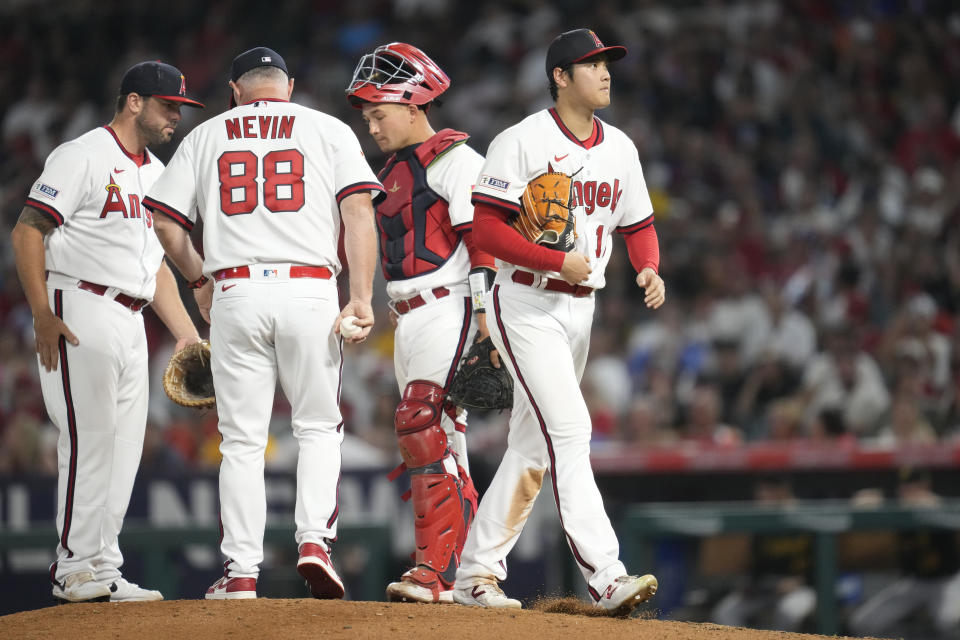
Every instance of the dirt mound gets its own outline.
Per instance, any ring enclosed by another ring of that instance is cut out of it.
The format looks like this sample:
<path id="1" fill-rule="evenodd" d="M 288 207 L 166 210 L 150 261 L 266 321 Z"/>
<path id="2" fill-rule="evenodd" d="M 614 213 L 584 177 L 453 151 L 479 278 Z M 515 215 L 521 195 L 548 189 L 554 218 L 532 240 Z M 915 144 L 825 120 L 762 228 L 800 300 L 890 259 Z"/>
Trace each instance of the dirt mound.
<path id="1" fill-rule="evenodd" d="M 63 605 L 0 617 L 0 637 L 6 640 L 74 637 L 90 640 L 99 638 L 185 640 L 259 639 L 308 640 L 339 638 L 354 640 L 402 637 L 420 640 L 496 640 L 566 638 L 581 640 L 609 640 L 613 638 L 680 640 L 826 640 L 825 636 L 759 631 L 705 624 L 679 623 L 640 618 L 617 619 L 596 616 L 593 608 L 571 598 L 538 601 L 531 610 L 509 611 L 486 610 L 460 606 L 265 598 L 239 601 L 180 600 L 122 604 L 100 603 Z"/>

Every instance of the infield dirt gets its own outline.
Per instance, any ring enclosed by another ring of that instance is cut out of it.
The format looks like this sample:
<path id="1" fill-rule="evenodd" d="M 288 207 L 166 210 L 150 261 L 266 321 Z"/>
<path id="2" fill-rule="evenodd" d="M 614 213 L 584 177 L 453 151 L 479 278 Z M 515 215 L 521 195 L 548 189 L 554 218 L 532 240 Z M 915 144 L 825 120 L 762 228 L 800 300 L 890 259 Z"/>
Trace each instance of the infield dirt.
<path id="1" fill-rule="evenodd" d="M 0 637 L 5 640 L 50 638 L 201 640 L 281 639 L 286 640 L 409 638 L 419 640 L 495 640 L 571 638 L 578 640 L 786 640 L 827 640 L 827 636 L 754 630 L 707 624 L 662 621 L 640 617 L 617 619 L 598 616 L 592 607 L 573 599 L 539 601 L 531 609 L 514 611 L 488 610 L 452 605 L 432 605 L 373 602 L 262 598 L 257 600 L 233 601 L 178 600 L 142 603 L 100 603 L 53 606 L 0 617 Z"/>

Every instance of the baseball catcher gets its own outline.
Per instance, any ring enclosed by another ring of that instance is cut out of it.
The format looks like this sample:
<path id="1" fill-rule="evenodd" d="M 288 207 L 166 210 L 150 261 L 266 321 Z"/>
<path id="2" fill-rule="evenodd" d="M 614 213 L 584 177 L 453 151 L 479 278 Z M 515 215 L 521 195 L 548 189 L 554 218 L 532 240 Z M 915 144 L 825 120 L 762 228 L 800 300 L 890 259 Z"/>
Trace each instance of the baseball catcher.
<path id="1" fill-rule="evenodd" d="M 194 408 L 210 408 L 216 403 L 210 359 L 210 343 L 206 339 L 189 345 L 174 354 L 167 366 L 163 378 L 163 388 L 169 398 L 179 405 Z"/>
<path id="2" fill-rule="evenodd" d="M 376 222 L 380 239 L 380 264 L 395 321 L 394 364 L 401 400 L 394 414 L 395 433 L 403 463 L 388 476 L 392 481 L 407 472 L 411 488 L 402 498 L 411 501 L 415 517 L 413 567 L 385 588 L 388 601 L 453 603 L 451 588 L 478 499 L 470 477 L 467 450 L 467 413 L 447 401 L 445 391 L 465 351 L 471 325 L 486 335 L 485 299 L 490 288 L 495 264 L 492 257 L 476 249 L 472 233 L 473 208 L 468 197 L 484 160 L 468 143 L 468 133 L 451 129 L 434 130 L 429 118 L 451 84 L 448 76 L 425 52 L 407 43 L 395 42 L 380 46 L 360 59 L 347 92 L 348 101 L 362 113 L 366 128 L 388 160 L 377 176 L 388 191 L 376 199 Z"/>
<path id="3" fill-rule="evenodd" d="M 462 359 L 461 364 L 452 381 L 446 399 L 451 403 L 462 408 L 484 410 L 496 409 L 500 410 L 511 408 L 513 403 L 513 383 L 512 378 L 504 366 L 496 367 L 492 364 L 490 354 L 497 349 L 489 336 L 482 340 L 476 340 Z"/>
<path id="4" fill-rule="evenodd" d="M 565 252 L 572 249 L 577 235 L 575 229 L 575 219 L 570 208 L 573 181 L 572 177 L 560 172 L 545 172 L 532 179 L 527 185 L 521 198 L 521 210 L 513 222 L 513 227 L 532 243 L 548 245 L 552 248 Z"/>

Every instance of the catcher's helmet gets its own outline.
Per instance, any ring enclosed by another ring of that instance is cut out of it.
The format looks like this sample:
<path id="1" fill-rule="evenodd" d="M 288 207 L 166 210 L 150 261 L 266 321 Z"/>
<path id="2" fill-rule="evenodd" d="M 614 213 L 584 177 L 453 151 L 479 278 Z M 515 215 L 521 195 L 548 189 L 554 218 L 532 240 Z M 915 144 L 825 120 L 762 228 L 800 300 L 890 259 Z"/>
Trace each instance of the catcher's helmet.
<path id="1" fill-rule="evenodd" d="M 434 100 L 450 87 L 450 79 L 434 61 L 417 47 L 402 42 L 395 42 L 375 48 L 374 52 L 363 56 L 354 71 L 352 80 L 346 91 L 348 99 L 355 108 L 360 108 L 363 102 L 423 105 Z"/>

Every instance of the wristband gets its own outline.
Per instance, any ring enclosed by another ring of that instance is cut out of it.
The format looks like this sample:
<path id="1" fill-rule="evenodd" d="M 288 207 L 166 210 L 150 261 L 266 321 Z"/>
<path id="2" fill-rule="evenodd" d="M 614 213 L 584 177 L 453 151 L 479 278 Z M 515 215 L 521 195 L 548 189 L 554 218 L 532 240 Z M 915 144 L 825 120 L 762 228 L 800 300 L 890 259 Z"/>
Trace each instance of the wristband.
<path id="1" fill-rule="evenodd" d="M 202 275 L 196 280 L 188 283 L 187 286 L 191 289 L 199 289 L 204 285 L 210 280 L 204 275 Z"/>
<path id="2" fill-rule="evenodd" d="M 471 270 L 468 277 L 469 287 L 470 285 L 472 309 L 476 313 L 485 313 L 485 298 L 492 285 L 493 280 L 495 276 L 495 271 L 486 267 L 478 267 Z"/>

